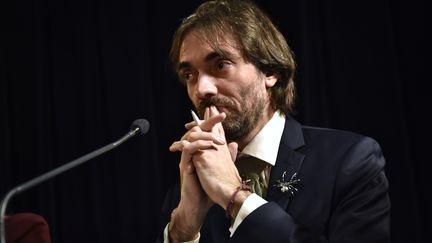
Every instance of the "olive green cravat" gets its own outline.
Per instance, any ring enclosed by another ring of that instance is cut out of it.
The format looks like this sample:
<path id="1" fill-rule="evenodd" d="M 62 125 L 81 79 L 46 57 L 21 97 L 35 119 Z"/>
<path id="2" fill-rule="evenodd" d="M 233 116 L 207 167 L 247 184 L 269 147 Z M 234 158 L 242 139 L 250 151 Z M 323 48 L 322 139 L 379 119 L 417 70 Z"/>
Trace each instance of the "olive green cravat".
<path id="1" fill-rule="evenodd" d="M 242 156 L 236 160 L 236 166 L 242 179 L 246 181 L 249 180 L 248 184 L 251 188 L 251 191 L 264 198 L 266 197 L 268 186 L 268 175 L 270 170 L 268 169 L 270 165 L 267 163 L 255 157 L 251 156 Z"/>

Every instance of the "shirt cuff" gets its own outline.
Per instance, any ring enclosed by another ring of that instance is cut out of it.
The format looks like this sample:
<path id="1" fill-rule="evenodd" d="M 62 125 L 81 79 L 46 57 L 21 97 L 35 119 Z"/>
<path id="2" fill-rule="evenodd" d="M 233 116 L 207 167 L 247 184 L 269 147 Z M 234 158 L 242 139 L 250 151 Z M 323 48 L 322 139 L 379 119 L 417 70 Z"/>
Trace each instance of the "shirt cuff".
<path id="1" fill-rule="evenodd" d="M 266 203 L 268 202 L 253 192 L 251 195 L 249 195 L 243 203 L 232 225 L 229 229 L 230 233 L 230 237 L 232 237 L 238 227 L 243 221 L 246 217 L 256 209 Z"/>
<path id="2" fill-rule="evenodd" d="M 171 223 L 168 223 L 164 230 L 163 235 L 164 239 L 163 243 L 170 243 L 168 234 L 169 224 Z M 198 234 L 198 235 L 197 239 L 191 241 L 181 242 L 184 243 L 199 243 L 200 235 L 199 231 Z"/>

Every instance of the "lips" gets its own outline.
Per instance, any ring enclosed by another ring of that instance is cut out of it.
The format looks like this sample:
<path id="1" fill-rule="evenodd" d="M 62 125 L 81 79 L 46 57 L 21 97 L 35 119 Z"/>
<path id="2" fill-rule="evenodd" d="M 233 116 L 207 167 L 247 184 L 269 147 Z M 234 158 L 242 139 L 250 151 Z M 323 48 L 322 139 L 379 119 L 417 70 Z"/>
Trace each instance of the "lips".
<path id="1" fill-rule="evenodd" d="M 220 112 L 224 112 L 226 113 L 230 111 L 228 110 L 234 110 L 234 105 L 228 98 L 224 97 L 218 97 L 212 96 L 214 97 L 209 97 L 205 99 L 201 100 L 197 109 L 201 116 L 202 114 L 203 116 L 206 107 L 215 106 L 218 111 Z"/>
<path id="2" fill-rule="evenodd" d="M 227 110 L 226 106 L 219 106 L 217 105 L 215 106 L 217 110 L 221 113 L 221 112 L 225 112 L 226 113 L 228 109 Z"/>
<path id="3" fill-rule="evenodd" d="M 211 105 L 207 107 L 209 107 L 214 106 L 219 113 L 224 112 L 226 113 L 228 110 L 229 109 L 225 106 L 221 105 Z"/>

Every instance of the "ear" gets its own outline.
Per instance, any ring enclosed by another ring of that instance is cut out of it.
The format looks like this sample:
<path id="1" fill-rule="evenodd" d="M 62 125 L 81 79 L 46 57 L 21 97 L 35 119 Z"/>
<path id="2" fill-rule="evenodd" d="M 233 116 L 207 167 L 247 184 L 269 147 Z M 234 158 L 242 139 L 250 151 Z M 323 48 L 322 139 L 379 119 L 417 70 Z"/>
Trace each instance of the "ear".
<path id="1" fill-rule="evenodd" d="M 270 88 L 274 86 L 276 83 L 278 79 L 276 75 L 274 74 L 276 73 L 270 72 L 266 74 L 265 75 L 265 82 L 266 88 Z"/>

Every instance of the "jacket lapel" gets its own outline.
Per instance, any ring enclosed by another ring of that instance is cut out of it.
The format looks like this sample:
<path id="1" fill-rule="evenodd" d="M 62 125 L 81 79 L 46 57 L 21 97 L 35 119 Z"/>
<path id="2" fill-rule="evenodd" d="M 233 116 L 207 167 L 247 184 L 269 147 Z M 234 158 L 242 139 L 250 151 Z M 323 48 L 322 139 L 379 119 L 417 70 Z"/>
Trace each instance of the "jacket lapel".
<path id="1" fill-rule="evenodd" d="M 278 152 L 276 163 L 272 169 L 270 175 L 269 186 L 267 194 L 267 201 L 274 201 L 279 204 L 282 208 L 286 209 L 292 196 L 291 191 L 284 191 L 280 186 L 282 181 L 289 182 L 295 173 L 299 174 L 305 155 L 299 152 L 297 150 L 305 144 L 302 131 L 301 125 L 287 114 L 285 125 Z"/>

